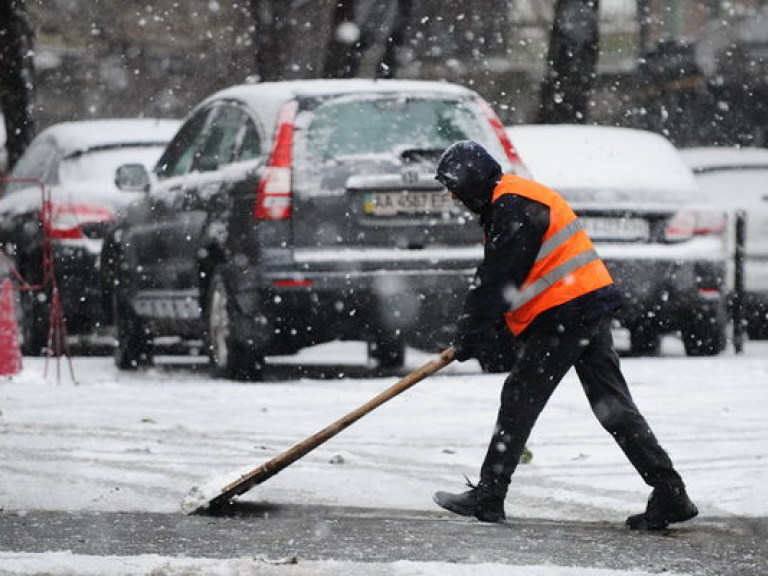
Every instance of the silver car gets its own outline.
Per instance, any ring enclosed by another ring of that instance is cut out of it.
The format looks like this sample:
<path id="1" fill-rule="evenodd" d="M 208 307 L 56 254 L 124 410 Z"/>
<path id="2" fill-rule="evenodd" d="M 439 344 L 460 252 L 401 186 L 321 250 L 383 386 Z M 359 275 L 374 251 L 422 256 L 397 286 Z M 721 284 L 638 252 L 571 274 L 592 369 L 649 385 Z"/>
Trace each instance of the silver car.
<path id="1" fill-rule="evenodd" d="M 533 178 L 556 189 L 572 204 L 626 299 L 619 319 L 630 332 L 632 352 L 640 354 L 657 353 L 661 334 L 679 331 L 688 356 L 719 354 L 726 344 L 728 255 L 725 212 L 702 204 L 699 189 L 693 175 L 671 143 L 660 135 L 639 130 L 603 126 L 561 125 L 553 126 L 531 125 L 508 128 L 511 139 Z"/>

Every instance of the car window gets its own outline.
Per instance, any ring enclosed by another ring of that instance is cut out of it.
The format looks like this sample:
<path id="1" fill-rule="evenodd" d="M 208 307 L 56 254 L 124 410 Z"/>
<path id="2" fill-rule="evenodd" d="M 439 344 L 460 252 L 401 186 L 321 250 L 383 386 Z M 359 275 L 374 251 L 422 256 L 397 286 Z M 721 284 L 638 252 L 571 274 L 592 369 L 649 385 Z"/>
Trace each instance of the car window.
<path id="1" fill-rule="evenodd" d="M 198 154 L 194 155 L 192 170 L 202 172 L 215 170 L 221 166 L 230 163 L 234 158 L 235 147 L 246 115 L 238 108 L 232 105 L 224 105 L 217 107 Z"/>
<path id="2" fill-rule="evenodd" d="M 156 168 L 157 174 L 160 179 L 183 175 L 189 171 L 192 166 L 195 154 L 203 140 L 208 118 L 212 111 L 211 107 L 198 112 L 185 123 L 171 142 L 158 163 Z"/>
<path id="3" fill-rule="evenodd" d="M 317 159 L 327 161 L 350 155 L 397 153 L 409 148 L 426 149 L 445 149 L 457 140 L 470 139 L 486 142 L 489 137 L 475 113 L 465 104 L 450 100 L 405 97 L 385 98 L 350 99 L 346 98 L 329 101 L 317 107 L 308 128 L 307 143 L 310 154 Z"/>
<path id="4" fill-rule="evenodd" d="M 238 160 L 243 161 L 255 158 L 262 154 L 261 145 L 261 139 L 257 128 L 254 122 L 251 118 L 246 117 L 240 139 L 240 143 L 238 155 Z"/>
<path id="5" fill-rule="evenodd" d="M 768 167 L 744 167 L 746 168 L 714 170 L 702 172 L 696 175 L 698 181 L 708 199 L 723 205 L 745 205 L 754 204 L 758 205 L 768 200 Z"/>
<path id="6" fill-rule="evenodd" d="M 28 179 L 39 179 L 49 183 L 56 183 L 51 181 L 57 156 L 57 148 L 53 140 L 46 138 L 40 140 L 34 141 L 17 162 L 10 176 L 11 178 Z M 8 183 L 6 190 L 7 194 L 29 187 L 29 183 Z"/>

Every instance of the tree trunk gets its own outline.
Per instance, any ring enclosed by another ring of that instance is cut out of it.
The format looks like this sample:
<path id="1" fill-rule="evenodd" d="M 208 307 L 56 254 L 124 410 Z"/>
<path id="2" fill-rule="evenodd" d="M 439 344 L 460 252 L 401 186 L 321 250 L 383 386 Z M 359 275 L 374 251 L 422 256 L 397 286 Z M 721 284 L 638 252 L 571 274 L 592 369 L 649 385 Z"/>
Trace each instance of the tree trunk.
<path id="1" fill-rule="evenodd" d="M 407 35 L 407 31 L 411 23 L 411 18 L 413 6 L 413 0 L 397 0 L 397 12 L 393 23 L 391 32 L 385 40 L 385 48 L 377 72 L 377 76 L 381 78 L 396 78 L 399 67 L 398 52 L 405 42 Z"/>
<path id="2" fill-rule="evenodd" d="M 540 108 L 537 123 L 586 123 L 588 115 L 589 100 L 595 79 L 599 40 L 599 0 L 557 0 L 554 21 L 550 41 L 546 73 L 542 83 Z"/>
<path id="3" fill-rule="evenodd" d="M 33 38 L 32 29 L 27 18 L 25 7 L 21 0 L 0 0 L 0 107 L 4 115 L 7 137 L 6 145 L 9 159 L 9 168 L 13 166 L 33 138 L 35 130 L 33 114 L 33 66 L 31 57 Z"/>
<path id="4" fill-rule="evenodd" d="M 256 75 L 260 81 L 274 81 L 283 80 L 288 77 L 288 70 L 291 54 L 291 44 L 290 15 L 292 7 L 292 3 L 286 0 L 250 0 L 249 5 L 253 27 L 252 36 L 255 53 L 255 59 Z"/>
<path id="5" fill-rule="evenodd" d="M 638 35 L 639 55 L 642 56 L 650 48 L 651 36 L 651 19 L 652 11 L 651 0 L 637 0 Z"/>
<path id="6" fill-rule="evenodd" d="M 338 0 L 335 5 L 331 21 L 330 38 L 328 45 L 323 73 L 323 78 L 350 78 L 356 76 L 361 55 L 360 48 L 360 30 L 355 21 L 355 0 Z"/>

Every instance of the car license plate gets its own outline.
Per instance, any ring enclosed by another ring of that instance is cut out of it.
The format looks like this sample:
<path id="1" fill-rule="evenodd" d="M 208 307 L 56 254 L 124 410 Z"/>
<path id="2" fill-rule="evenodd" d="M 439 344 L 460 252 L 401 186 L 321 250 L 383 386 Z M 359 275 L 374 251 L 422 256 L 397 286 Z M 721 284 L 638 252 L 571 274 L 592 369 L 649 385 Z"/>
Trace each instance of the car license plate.
<path id="1" fill-rule="evenodd" d="M 444 191 L 400 191 L 398 192 L 374 192 L 366 194 L 363 209 L 366 214 L 376 216 L 391 216 L 405 214 L 444 213 L 460 210 L 461 206 L 459 201 L 452 196 L 450 192 Z"/>
<path id="2" fill-rule="evenodd" d="M 649 226 L 647 221 L 641 218 L 620 218 L 598 217 L 586 217 L 581 219 L 585 230 L 593 240 L 641 241 L 647 241 L 649 237 Z"/>

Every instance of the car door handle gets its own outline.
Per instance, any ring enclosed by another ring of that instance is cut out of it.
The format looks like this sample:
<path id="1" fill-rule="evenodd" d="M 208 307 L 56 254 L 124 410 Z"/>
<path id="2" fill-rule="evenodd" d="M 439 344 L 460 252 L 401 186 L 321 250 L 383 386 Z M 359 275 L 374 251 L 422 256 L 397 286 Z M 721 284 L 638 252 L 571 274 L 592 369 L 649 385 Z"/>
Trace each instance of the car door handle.
<path id="1" fill-rule="evenodd" d="M 174 208 L 182 210 L 189 210 L 196 204 L 197 192 L 194 188 L 186 188 L 179 189 L 178 193 L 174 195 L 174 199 L 173 204 Z"/>

